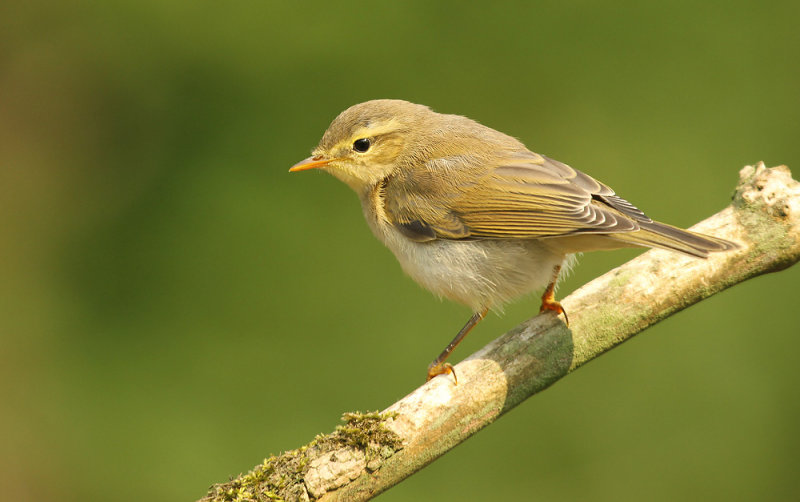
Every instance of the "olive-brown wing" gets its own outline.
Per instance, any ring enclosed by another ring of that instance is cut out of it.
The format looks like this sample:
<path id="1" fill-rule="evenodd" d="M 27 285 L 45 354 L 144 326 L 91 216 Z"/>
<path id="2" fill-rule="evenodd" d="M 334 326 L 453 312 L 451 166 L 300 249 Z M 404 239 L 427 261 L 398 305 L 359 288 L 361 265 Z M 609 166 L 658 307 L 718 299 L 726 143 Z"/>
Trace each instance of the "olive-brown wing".
<path id="1" fill-rule="evenodd" d="M 385 211 L 391 223 L 415 240 L 449 239 L 467 239 L 543 238 L 585 233 L 624 233 L 639 230 L 639 224 L 652 221 L 636 207 L 615 195 L 610 188 L 587 175 L 555 160 L 526 151 L 509 153 L 485 160 L 483 165 L 470 164 L 462 159 L 460 164 L 443 162 L 427 164 L 388 181 L 384 191 Z"/>

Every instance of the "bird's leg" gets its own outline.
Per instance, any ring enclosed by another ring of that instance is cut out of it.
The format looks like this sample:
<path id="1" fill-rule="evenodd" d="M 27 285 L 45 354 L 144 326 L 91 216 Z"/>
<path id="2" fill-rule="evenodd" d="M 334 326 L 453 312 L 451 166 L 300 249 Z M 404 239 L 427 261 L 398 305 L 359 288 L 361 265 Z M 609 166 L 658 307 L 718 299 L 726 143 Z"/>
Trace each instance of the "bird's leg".
<path id="1" fill-rule="evenodd" d="M 567 326 L 569 325 L 569 320 L 566 312 L 558 301 L 556 301 L 554 293 L 557 280 L 561 269 L 561 265 L 556 265 L 553 270 L 553 276 L 551 282 L 549 283 L 542 296 L 542 303 L 540 309 L 540 313 L 548 311 L 552 311 L 557 314 L 562 314 L 564 315 Z"/>
<path id="2" fill-rule="evenodd" d="M 428 381 L 438 375 L 445 374 L 452 374 L 456 385 L 457 379 L 453 366 L 445 361 L 451 353 L 472 329 L 476 325 L 485 317 L 488 312 L 488 307 L 482 310 L 473 314 L 469 320 L 437 358 L 429 365 L 427 379 Z"/>

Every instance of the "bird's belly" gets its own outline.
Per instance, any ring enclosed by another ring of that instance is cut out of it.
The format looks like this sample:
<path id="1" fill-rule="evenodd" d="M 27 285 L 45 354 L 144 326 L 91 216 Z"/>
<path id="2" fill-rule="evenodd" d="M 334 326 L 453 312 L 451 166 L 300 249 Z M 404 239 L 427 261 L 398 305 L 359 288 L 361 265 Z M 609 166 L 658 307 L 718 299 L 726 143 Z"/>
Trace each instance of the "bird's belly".
<path id="1" fill-rule="evenodd" d="M 565 262 L 565 255 L 553 250 L 536 240 L 489 240 L 459 241 L 437 240 L 422 243 L 412 241 L 393 229 L 387 229 L 381 239 L 394 253 L 405 272 L 424 287 L 438 295 L 467 305 L 476 311 L 486 308 L 499 308 L 505 303 L 534 290 L 541 290 L 551 281 L 554 267 Z"/>

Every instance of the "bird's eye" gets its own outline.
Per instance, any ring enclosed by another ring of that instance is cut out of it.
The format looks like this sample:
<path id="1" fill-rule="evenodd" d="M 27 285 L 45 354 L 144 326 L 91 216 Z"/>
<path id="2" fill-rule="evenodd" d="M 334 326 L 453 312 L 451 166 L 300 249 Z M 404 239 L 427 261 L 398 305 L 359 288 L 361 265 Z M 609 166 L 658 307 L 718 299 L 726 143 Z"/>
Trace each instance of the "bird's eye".
<path id="1" fill-rule="evenodd" d="M 353 150 L 360 153 L 364 153 L 367 152 L 371 145 L 371 142 L 369 138 L 362 138 L 354 141 L 353 146 Z"/>

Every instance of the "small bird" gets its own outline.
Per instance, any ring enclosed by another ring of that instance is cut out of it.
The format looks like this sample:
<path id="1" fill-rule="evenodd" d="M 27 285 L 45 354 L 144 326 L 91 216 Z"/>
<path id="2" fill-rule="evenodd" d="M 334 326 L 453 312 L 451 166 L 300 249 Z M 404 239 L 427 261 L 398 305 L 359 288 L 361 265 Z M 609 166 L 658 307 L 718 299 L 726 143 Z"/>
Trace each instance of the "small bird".
<path id="1" fill-rule="evenodd" d="M 291 173 L 315 168 L 325 170 L 351 187 L 360 197 L 364 215 L 373 233 L 394 253 L 405 272 L 421 285 L 436 294 L 468 306 L 475 312 L 446 348 L 428 367 L 427 380 L 441 374 L 452 374 L 457 384 L 457 377 L 447 357 L 474 326 L 484 318 L 489 310 L 530 292 L 544 289 L 540 311 L 567 315 L 553 295 L 560 272 L 571 265 L 574 253 L 628 247 L 659 247 L 703 259 L 710 253 L 736 249 L 735 243 L 656 222 L 604 184 L 567 165 L 531 151 L 516 139 L 463 116 L 436 113 L 426 106 L 400 100 L 382 99 L 357 104 L 337 115 L 310 156 L 290 168 Z"/>

